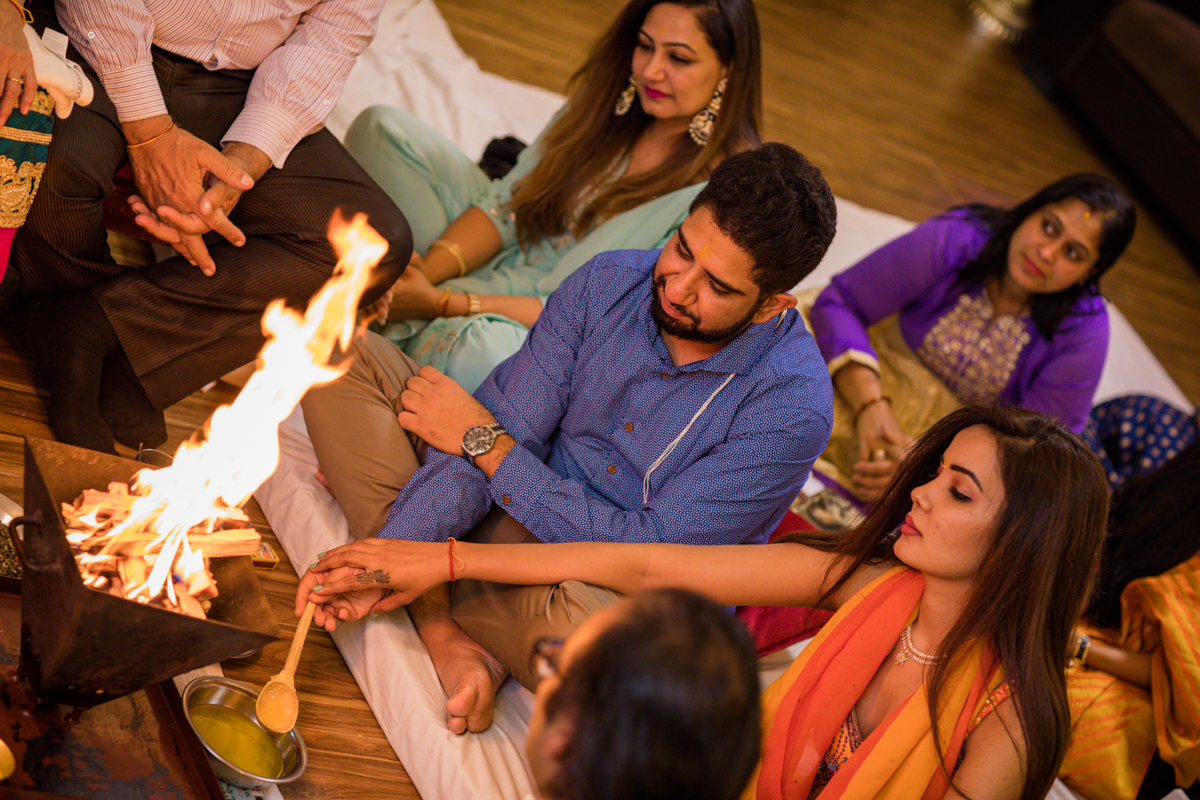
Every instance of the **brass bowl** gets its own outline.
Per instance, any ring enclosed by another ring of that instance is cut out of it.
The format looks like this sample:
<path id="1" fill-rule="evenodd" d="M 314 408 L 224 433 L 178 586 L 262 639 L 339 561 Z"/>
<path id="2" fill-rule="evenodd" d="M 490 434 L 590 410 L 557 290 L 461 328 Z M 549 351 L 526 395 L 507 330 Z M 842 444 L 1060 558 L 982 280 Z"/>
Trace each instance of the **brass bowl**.
<path id="1" fill-rule="evenodd" d="M 259 690 L 247 684 L 219 676 L 202 676 L 190 681 L 182 695 L 183 707 L 190 726 L 204 747 L 217 777 L 231 784 L 245 788 L 251 788 L 271 784 L 285 784 L 303 775 L 307 765 L 307 750 L 299 731 L 295 729 L 287 733 L 277 734 L 262 729 L 278 748 L 283 760 L 283 774 L 279 777 L 269 777 L 252 774 L 236 766 L 214 750 L 196 728 L 192 718 L 192 709 L 205 705 L 220 705 L 240 712 L 261 729 L 255 713 L 255 704 Z"/>

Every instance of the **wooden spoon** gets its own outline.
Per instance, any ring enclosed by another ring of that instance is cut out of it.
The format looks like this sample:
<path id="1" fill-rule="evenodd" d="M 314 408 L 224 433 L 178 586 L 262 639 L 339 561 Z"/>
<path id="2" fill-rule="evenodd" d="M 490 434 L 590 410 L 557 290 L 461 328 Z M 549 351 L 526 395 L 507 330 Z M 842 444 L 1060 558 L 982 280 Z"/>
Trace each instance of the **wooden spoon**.
<path id="1" fill-rule="evenodd" d="M 294 685 L 294 674 L 316 606 L 313 602 L 309 601 L 299 621 L 290 650 L 282 670 L 265 684 L 256 701 L 255 710 L 260 724 L 269 731 L 280 734 L 290 732 L 295 725 L 298 714 L 298 699 Z"/>

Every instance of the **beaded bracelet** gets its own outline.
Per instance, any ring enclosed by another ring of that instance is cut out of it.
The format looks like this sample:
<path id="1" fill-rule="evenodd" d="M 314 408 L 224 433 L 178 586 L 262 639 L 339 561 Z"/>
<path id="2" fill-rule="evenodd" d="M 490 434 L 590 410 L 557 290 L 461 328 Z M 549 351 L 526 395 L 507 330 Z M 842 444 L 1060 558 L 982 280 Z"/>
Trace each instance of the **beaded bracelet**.
<path id="1" fill-rule="evenodd" d="M 458 243 L 445 239 L 437 239 L 430 245 L 430 249 L 440 246 L 448 250 L 454 256 L 458 263 L 459 269 L 458 278 L 464 277 L 467 271 L 466 259 L 462 248 Z"/>
<path id="2" fill-rule="evenodd" d="M 478 296 L 471 292 L 466 292 L 465 294 L 468 301 L 468 315 L 471 316 L 476 315 L 481 313 L 481 302 Z"/>
<path id="3" fill-rule="evenodd" d="M 881 394 L 864 402 L 855 412 L 853 422 L 856 425 L 864 411 L 870 407 L 881 402 L 887 402 L 890 406 L 891 402 L 891 397 Z"/>
<path id="4" fill-rule="evenodd" d="M 1086 658 L 1092 642 L 1091 637 L 1085 634 L 1079 634 L 1077 648 L 1074 656 L 1072 660 L 1078 663 L 1082 666 L 1086 666 Z"/>

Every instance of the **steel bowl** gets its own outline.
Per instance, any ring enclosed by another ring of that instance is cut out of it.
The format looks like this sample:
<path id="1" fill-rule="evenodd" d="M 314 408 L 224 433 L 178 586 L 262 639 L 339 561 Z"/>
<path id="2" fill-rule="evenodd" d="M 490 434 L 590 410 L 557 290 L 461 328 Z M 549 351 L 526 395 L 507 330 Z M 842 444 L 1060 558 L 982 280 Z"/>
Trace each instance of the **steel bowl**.
<path id="1" fill-rule="evenodd" d="M 217 676 L 200 676 L 191 681 L 182 694 L 183 707 L 190 726 L 204 747 L 217 777 L 231 784 L 245 788 L 253 788 L 266 785 L 287 783 L 301 776 L 307 767 L 307 750 L 300 732 L 295 729 L 283 734 L 277 734 L 263 729 L 278 747 L 283 760 L 284 768 L 282 776 L 273 778 L 251 774 L 232 764 L 212 749 L 196 729 L 191 717 L 192 709 L 204 705 L 220 705 L 240 712 L 256 725 L 262 728 L 256 716 L 255 707 L 259 689 L 244 683 Z"/>

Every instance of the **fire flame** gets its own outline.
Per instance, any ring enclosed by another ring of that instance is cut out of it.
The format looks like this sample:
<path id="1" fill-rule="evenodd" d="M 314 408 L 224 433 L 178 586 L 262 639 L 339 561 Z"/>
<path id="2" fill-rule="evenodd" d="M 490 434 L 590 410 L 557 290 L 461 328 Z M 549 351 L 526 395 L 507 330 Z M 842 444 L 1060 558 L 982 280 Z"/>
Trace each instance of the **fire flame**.
<path id="1" fill-rule="evenodd" d="M 115 541 L 123 532 L 148 530 L 158 535 L 146 552 L 160 548 L 147 581 L 127 594 L 132 599 L 150 600 L 165 589 L 174 598 L 173 576 L 177 556 L 184 561 L 184 572 L 194 570 L 200 551 L 190 549 L 186 532 L 198 525 L 212 531 L 214 524 L 245 503 L 257 487 L 271 475 L 279 461 L 278 424 L 289 415 L 310 387 L 330 382 L 343 374 L 348 365 L 329 367 L 329 360 L 336 343 L 344 352 L 353 338 L 359 300 L 369 281 L 371 270 L 387 253 L 388 245 L 360 213 L 348 223 L 337 213 L 330 224 L 330 240 L 339 258 L 332 277 L 310 302 L 303 317 L 279 300 L 273 301 L 264 313 L 263 328 L 268 340 L 259 355 L 259 366 L 233 404 L 219 409 L 212 415 L 204 440 L 182 443 L 170 467 L 139 471 L 132 488 L 139 496 L 133 503 L 129 518 L 108 532 Z"/>

